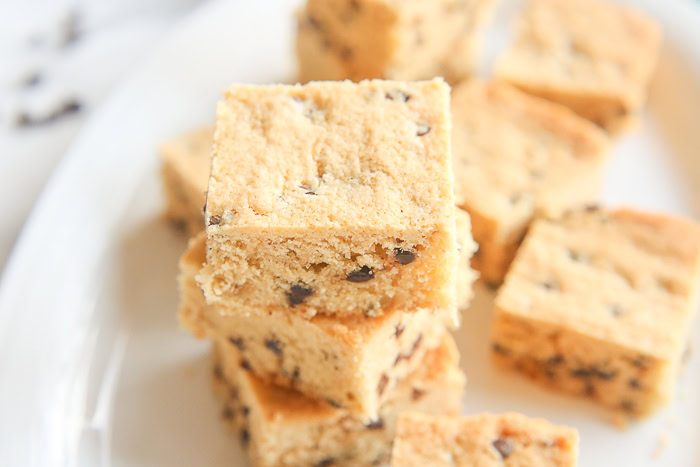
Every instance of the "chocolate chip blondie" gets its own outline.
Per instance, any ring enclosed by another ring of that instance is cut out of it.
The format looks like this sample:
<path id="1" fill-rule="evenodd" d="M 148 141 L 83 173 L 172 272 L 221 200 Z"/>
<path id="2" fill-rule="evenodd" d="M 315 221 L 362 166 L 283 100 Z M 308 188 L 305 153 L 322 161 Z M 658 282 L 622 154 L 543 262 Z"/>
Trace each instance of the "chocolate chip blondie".
<path id="1" fill-rule="evenodd" d="M 687 219 L 628 210 L 591 209 L 584 211 L 572 212 L 559 221 L 539 220 L 535 221 L 496 298 L 496 310 L 492 328 L 493 354 L 496 362 L 515 368 L 547 386 L 590 398 L 626 417 L 636 417 L 649 414 L 672 397 L 678 368 L 687 342 L 690 325 L 698 304 L 698 281 L 700 274 L 700 225 Z"/>
<path id="2" fill-rule="evenodd" d="M 499 61 L 496 68 L 496 75 L 531 93 L 559 102 L 611 132 L 616 132 L 641 110 L 656 64 L 662 39 L 660 27 L 651 19 L 633 8 L 598 0 L 530 0 L 529 5 L 520 20 L 514 44 Z"/>
<path id="3" fill-rule="evenodd" d="M 392 0 L 308 0 L 304 9 L 298 16 L 297 49 L 300 81 L 350 79 L 354 81 L 375 78 L 408 80 L 427 79 L 442 75 L 451 82 L 456 82 L 470 75 L 475 62 L 480 30 L 493 5 L 494 0 L 421 0 L 409 2 L 399 2 Z"/>
<path id="4" fill-rule="evenodd" d="M 379 409 L 377 418 L 368 421 L 323 401 L 311 399 L 297 391 L 265 383 L 240 365 L 240 354 L 227 342 L 219 340 L 215 354 L 215 385 L 225 404 L 222 417 L 231 422 L 247 449 L 252 465 L 257 467 L 276 466 L 331 466 L 388 465 L 399 413 L 408 410 L 441 415 L 458 414 L 465 378 L 458 366 L 458 353 L 453 339 L 445 334 L 439 346 L 426 353 L 417 367 L 388 392 L 388 396 Z"/>
<path id="5" fill-rule="evenodd" d="M 306 85 L 233 85 L 218 106 L 213 156 L 206 207 L 207 263 L 198 277 L 209 303 L 225 305 L 236 312 L 253 313 L 263 310 L 282 310 L 310 318 L 317 313 L 341 316 L 375 316 L 396 309 L 415 313 L 422 309 L 456 311 L 455 283 L 457 251 L 450 137 L 449 87 L 440 79 L 423 82 L 364 81 L 360 82 L 313 82 Z"/>
<path id="6" fill-rule="evenodd" d="M 180 263 L 180 285 L 182 297 L 180 320 L 183 326 L 199 338 L 216 337 L 225 340 L 239 351 L 242 366 L 251 370 L 265 380 L 281 385 L 295 388 L 312 397 L 328 400 L 336 406 L 345 408 L 368 417 L 373 417 L 396 383 L 417 366 L 426 352 L 438 345 L 447 327 L 454 326 L 453 313 L 427 310 L 411 313 L 396 310 L 373 318 L 354 316 L 337 317 L 318 315 L 309 320 L 282 310 L 272 310 L 262 313 L 245 314 L 231 311 L 220 305 L 207 305 L 194 278 L 205 261 L 205 233 L 193 238 Z M 469 257 L 476 246 L 470 238 L 468 216 L 459 214 L 457 224 L 465 241 L 460 242 L 461 263 L 458 283 L 462 306 L 466 306 L 471 298 L 475 274 L 468 266 Z"/>
<path id="7" fill-rule="evenodd" d="M 599 128 L 562 106 L 527 94 L 501 82 L 489 83 L 473 80 L 455 87 L 452 94 L 453 144 L 456 201 L 458 206 L 469 212 L 472 220 L 473 235 L 480 247 L 471 262 L 487 283 L 500 284 L 532 220 L 538 217 L 559 217 L 566 209 L 591 203 L 596 199 L 603 166 L 607 158 L 608 138 Z"/>
<path id="8" fill-rule="evenodd" d="M 183 135 L 170 141 L 164 142 L 159 148 L 162 169 L 161 173 L 166 201 L 165 217 L 179 229 L 192 236 L 204 229 L 203 210 L 207 186 L 212 148 L 212 140 L 213 128 L 206 127 L 190 131 Z"/>
<path id="9" fill-rule="evenodd" d="M 577 466 L 578 434 L 575 429 L 554 425 L 542 419 L 529 418 L 517 413 L 495 414 L 484 414 L 464 417 L 440 416 L 407 412 L 399 416 L 396 439 L 393 447 L 391 467 L 398 467 L 492 467 L 508 466 L 515 467 L 572 467 Z"/>

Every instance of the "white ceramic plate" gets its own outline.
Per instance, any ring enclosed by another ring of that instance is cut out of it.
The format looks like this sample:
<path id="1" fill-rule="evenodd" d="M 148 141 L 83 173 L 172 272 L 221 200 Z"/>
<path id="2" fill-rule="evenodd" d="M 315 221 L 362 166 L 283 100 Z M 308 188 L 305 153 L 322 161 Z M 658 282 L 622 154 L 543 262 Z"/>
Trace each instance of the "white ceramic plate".
<path id="1" fill-rule="evenodd" d="M 294 76 L 291 15 L 297 0 L 261 2 L 231 1 L 211 3 L 193 15 L 163 45 L 144 68 L 130 78 L 88 124 L 55 173 L 30 217 L 0 284 L 0 464 L 10 466 L 223 466 L 246 465 L 236 440 L 219 421 L 219 409 L 209 389 L 208 346 L 177 329 L 176 263 L 185 241 L 170 232 L 157 218 L 162 205 L 156 150 L 157 143 L 195 125 L 213 120 L 215 101 L 230 82 L 289 82 Z M 622 203 L 698 217 L 700 184 L 700 126 L 697 119 L 700 102 L 700 13 L 688 2 L 639 2 L 666 27 L 667 41 L 660 70 L 653 87 L 649 112 L 638 130 L 618 141 L 608 170 L 603 200 L 614 205 Z M 651 419 L 622 432 L 612 427 L 593 405 L 577 399 L 550 394 L 516 376 L 491 369 L 486 363 L 490 295 L 481 290 L 458 335 L 464 367 L 470 379 L 465 396 L 465 412 L 516 410 L 578 427 L 581 433 L 581 465 L 700 466 L 700 357 L 693 358 L 681 379 L 675 403 Z M 506 3 L 488 33 L 484 70 L 507 38 L 505 25 L 515 6 Z"/>

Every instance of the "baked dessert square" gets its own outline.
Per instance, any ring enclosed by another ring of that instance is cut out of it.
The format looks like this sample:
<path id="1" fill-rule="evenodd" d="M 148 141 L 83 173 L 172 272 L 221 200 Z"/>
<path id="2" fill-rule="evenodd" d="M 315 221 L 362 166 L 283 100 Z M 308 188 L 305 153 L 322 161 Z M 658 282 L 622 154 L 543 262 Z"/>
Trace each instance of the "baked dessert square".
<path id="1" fill-rule="evenodd" d="M 225 342 L 219 342 L 216 354 L 215 385 L 225 404 L 223 416 L 230 421 L 247 448 L 252 466 L 331 466 L 388 465 L 399 413 L 410 410 L 438 415 L 454 415 L 459 412 L 465 377 L 458 367 L 458 353 L 453 339 L 445 334 L 440 345 L 426 353 L 421 364 L 394 387 L 381 407 L 377 419 L 366 421 L 342 409 L 336 408 L 322 401 L 314 400 L 294 390 L 268 384 L 239 366 L 239 355 Z"/>
<path id="2" fill-rule="evenodd" d="M 647 415 L 671 399 L 681 359 L 686 348 L 690 325 L 698 305 L 698 282 L 700 271 L 700 226 L 695 222 L 682 218 L 629 210 L 590 209 L 571 213 L 559 221 L 536 220 L 496 297 L 492 334 L 494 359 L 499 363 L 516 369 L 550 387 L 591 398 L 626 419 Z"/>
<path id="3" fill-rule="evenodd" d="M 573 467 L 577 465 L 578 435 L 577 430 L 567 427 L 554 425 L 544 419 L 530 418 L 517 413 L 495 414 L 483 414 L 463 417 L 443 416 L 406 412 L 399 416 L 396 439 L 394 443 L 391 467 L 492 467 L 510 466 L 515 467 Z"/>
<path id="4" fill-rule="evenodd" d="M 305 8 L 298 14 L 297 44 L 296 44 L 300 81 L 350 79 L 354 81 L 373 78 L 407 80 L 419 80 L 442 76 L 453 83 L 465 78 L 471 73 L 476 60 L 480 31 L 494 4 L 494 0 L 422 0 L 407 2 L 392 0 L 307 0 Z"/>
<path id="5" fill-rule="evenodd" d="M 658 58 L 662 40 L 661 30 L 653 20 L 634 8 L 597 0 L 531 0 L 520 20 L 514 43 L 497 62 L 496 75 L 529 92 L 561 103 L 612 133 L 619 130 L 642 109 Z"/>
<path id="6" fill-rule="evenodd" d="M 604 132 L 563 106 L 527 94 L 505 83 L 472 80 L 456 86 L 452 94 L 453 136 L 453 156 L 457 205 L 471 215 L 473 235 L 480 247 L 471 261 L 484 281 L 494 285 L 500 284 L 532 220 L 539 217 L 556 218 L 569 209 L 596 202 L 603 167 L 607 158 L 608 140 Z"/>
<path id="7" fill-rule="evenodd" d="M 161 144 L 159 150 L 161 161 L 161 173 L 166 201 L 165 217 L 180 230 L 184 231 L 188 236 L 192 236 L 204 229 L 203 210 L 211 160 L 213 127 L 205 127 L 192 130 L 174 139 Z"/>
<path id="8" fill-rule="evenodd" d="M 221 304 L 242 313 L 279 310 L 311 317 L 318 313 L 342 316 L 374 316 L 395 309 L 412 312 L 424 309 L 456 310 L 455 285 L 457 251 L 450 137 L 449 88 L 441 79 L 423 82 L 313 82 L 306 85 L 233 85 L 218 106 L 213 156 L 206 208 L 207 264 L 198 277 L 209 303 Z"/>
<path id="9" fill-rule="evenodd" d="M 318 315 L 310 320 L 283 310 L 272 310 L 265 313 L 242 314 L 219 305 L 207 305 L 194 278 L 205 261 L 205 233 L 192 240 L 180 263 L 180 284 L 182 302 L 179 313 L 181 324 L 198 338 L 220 338 L 239 351 L 242 365 L 266 381 L 299 390 L 311 397 L 330 401 L 335 406 L 345 408 L 366 418 L 373 418 L 396 384 L 420 364 L 424 354 L 438 345 L 447 327 L 454 325 L 452 313 L 424 310 L 414 313 L 408 313 L 397 310 L 372 318 L 357 316 L 338 317 Z M 459 294 L 465 306 L 471 298 L 475 274 L 468 266 L 468 259 L 475 246 L 470 236 L 467 216 L 460 214 L 458 223 L 467 240 L 460 245 L 461 261 L 459 286 Z"/>

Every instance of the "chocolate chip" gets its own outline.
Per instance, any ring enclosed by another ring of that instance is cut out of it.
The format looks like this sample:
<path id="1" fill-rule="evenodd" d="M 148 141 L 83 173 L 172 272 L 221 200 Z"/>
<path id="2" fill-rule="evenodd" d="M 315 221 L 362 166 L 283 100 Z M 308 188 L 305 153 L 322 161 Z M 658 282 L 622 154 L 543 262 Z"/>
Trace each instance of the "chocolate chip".
<path id="1" fill-rule="evenodd" d="M 395 100 L 400 101 L 405 103 L 406 102 L 411 98 L 411 96 L 400 90 L 395 89 L 385 93 L 385 98 L 388 100 Z"/>
<path id="2" fill-rule="evenodd" d="M 389 379 L 387 375 L 386 374 L 382 374 L 380 378 L 380 380 L 377 387 L 377 391 L 378 395 L 382 395 L 389 381 Z"/>
<path id="3" fill-rule="evenodd" d="M 250 434 L 248 430 L 247 429 L 243 429 L 240 433 L 240 437 L 241 443 L 246 447 L 250 440 Z"/>
<path id="4" fill-rule="evenodd" d="M 579 378 L 589 378 L 593 376 L 593 372 L 591 369 L 587 368 L 579 368 L 577 369 L 571 370 L 570 374 L 571 374 L 572 377 Z"/>
<path id="5" fill-rule="evenodd" d="M 383 419 L 379 418 L 379 419 L 371 421 L 365 425 L 366 428 L 372 430 L 383 429 L 384 427 L 384 423 Z"/>
<path id="6" fill-rule="evenodd" d="M 352 49 L 346 46 L 340 48 L 340 56 L 341 60 L 345 61 L 349 61 L 353 58 L 353 53 Z"/>
<path id="7" fill-rule="evenodd" d="M 241 351 L 245 350 L 245 344 L 243 338 L 239 337 L 230 337 L 229 340 L 237 349 Z"/>
<path id="8" fill-rule="evenodd" d="M 214 216 L 210 216 L 209 221 L 209 225 L 219 225 L 221 221 L 221 217 L 216 215 L 212 215 Z"/>
<path id="9" fill-rule="evenodd" d="M 431 127 L 429 125 L 425 124 L 417 124 L 417 130 L 416 132 L 417 136 L 421 137 L 427 134 L 431 131 Z"/>
<path id="10" fill-rule="evenodd" d="M 515 446 L 512 440 L 508 438 L 499 437 L 492 442 L 493 447 L 498 451 L 503 459 L 507 458 L 513 454 Z"/>
<path id="11" fill-rule="evenodd" d="M 425 395 L 425 391 L 414 387 L 412 390 L 411 397 L 412 401 L 416 401 L 423 397 Z"/>
<path id="12" fill-rule="evenodd" d="M 638 379 L 634 378 L 633 378 L 628 381 L 628 386 L 633 389 L 641 389 L 641 384 Z"/>
<path id="13" fill-rule="evenodd" d="M 555 354 L 555 355 L 551 357 L 546 360 L 546 364 L 554 366 L 555 365 L 559 365 L 563 363 L 564 361 L 564 357 L 560 354 Z"/>
<path id="14" fill-rule="evenodd" d="M 331 457 L 329 457 L 323 459 L 317 463 L 316 462 L 315 467 L 328 467 L 334 464 L 335 463 L 335 459 Z"/>
<path id="15" fill-rule="evenodd" d="M 648 363 L 645 357 L 639 357 L 633 360 L 632 359 L 632 364 L 636 367 L 641 369 L 645 369 L 648 368 Z"/>
<path id="16" fill-rule="evenodd" d="M 398 263 L 402 265 L 406 265 L 412 263 L 415 259 L 415 253 L 411 251 L 398 248 L 394 249 L 394 255 Z"/>
<path id="17" fill-rule="evenodd" d="M 511 350 L 499 343 L 494 342 L 491 346 L 492 351 L 499 354 L 504 355 L 506 356 L 510 354 L 510 351 Z"/>
<path id="18" fill-rule="evenodd" d="M 320 30 L 321 28 L 321 26 L 318 20 L 312 16 L 310 15 L 307 16 L 307 21 L 309 25 L 315 29 Z"/>
<path id="19" fill-rule="evenodd" d="M 397 340 L 405 330 L 405 326 L 404 326 L 399 323 L 399 324 L 396 325 L 395 332 L 395 336 Z"/>
<path id="20" fill-rule="evenodd" d="M 274 353 L 274 354 L 278 356 L 282 356 L 283 352 L 281 343 L 277 338 L 273 337 L 265 339 L 264 343 L 265 347 Z"/>
<path id="21" fill-rule="evenodd" d="M 291 378 L 291 382 L 293 386 L 294 385 L 299 381 L 300 377 L 300 369 L 298 366 L 294 368 Z"/>
<path id="22" fill-rule="evenodd" d="M 226 405 L 222 411 L 222 417 L 226 420 L 230 420 L 234 419 L 235 415 L 235 413 L 232 409 L 231 407 L 227 406 Z"/>
<path id="23" fill-rule="evenodd" d="M 366 282 L 374 278 L 374 274 L 372 270 L 367 266 L 362 266 L 361 268 L 351 272 L 347 275 L 346 280 L 351 282 L 358 283 Z"/>
<path id="24" fill-rule="evenodd" d="M 244 359 L 243 358 L 240 362 L 240 367 L 245 370 L 250 371 L 252 369 L 250 364 L 248 360 Z"/>
<path id="25" fill-rule="evenodd" d="M 333 399 L 327 398 L 326 401 L 333 407 L 337 409 L 343 408 L 342 407 L 342 405 Z"/>
<path id="26" fill-rule="evenodd" d="M 606 380 L 610 380 L 612 379 L 617 375 L 618 371 L 614 369 L 612 370 L 603 370 L 598 368 L 594 368 L 593 370 L 594 376 L 595 376 L 600 379 Z"/>
<path id="27" fill-rule="evenodd" d="M 249 415 L 250 411 L 249 407 L 245 406 L 242 406 L 241 411 L 242 414 L 247 417 Z"/>
<path id="28" fill-rule="evenodd" d="M 313 289 L 304 285 L 296 284 L 291 287 L 287 295 L 289 304 L 293 307 L 302 303 L 305 298 L 313 294 Z"/>

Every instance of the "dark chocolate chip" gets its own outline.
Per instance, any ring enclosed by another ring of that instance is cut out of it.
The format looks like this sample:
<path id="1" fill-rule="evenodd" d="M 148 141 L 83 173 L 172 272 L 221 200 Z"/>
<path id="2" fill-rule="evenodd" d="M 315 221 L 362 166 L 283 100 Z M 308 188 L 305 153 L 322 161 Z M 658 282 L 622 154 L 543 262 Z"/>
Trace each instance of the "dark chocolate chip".
<path id="1" fill-rule="evenodd" d="M 425 124 L 417 124 L 417 130 L 416 132 L 417 136 L 421 137 L 427 134 L 431 131 L 431 127 L 429 125 Z"/>
<path id="2" fill-rule="evenodd" d="M 513 454 L 515 446 L 512 440 L 508 438 L 499 437 L 492 442 L 493 447 L 498 451 L 503 459 L 507 458 Z"/>
<path id="3" fill-rule="evenodd" d="M 240 367 L 245 370 L 249 371 L 252 369 L 250 364 L 248 360 L 244 359 L 243 358 L 240 362 Z"/>
<path id="4" fill-rule="evenodd" d="M 342 408 L 342 405 L 333 399 L 327 398 L 326 401 L 333 407 L 338 409 Z"/>
<path id="5" fill-rule="evenodd" d="M 389 381 L 389 379 L 387 375 L 386 374 L 382 374 L 380 378 L 380 380 L 377 387 L 377 391 L 378 395 L 382 395 Z"/>
<path id="6" fill-rule="evenodd" d="M 250 434 L 248 430 L 247 429 L 243 429 L 240 433 L 240 437 L 241 443 L 246 447 L 250 440 Z"/>
<path id="7" fill-rule="evenodd" d="M 241 351 L 245 350 L 245 344 L 243 338 L 239 337 L 230 337 L 229 340 L 237 349 Z"/>
<path id="8" fill-rule="evenodd" d="M 241 411 L 242 414 L 247 417 L 249 415 L 250 411 L 249 407 L 245 406 L 242 406 Z"/>
<path id="9" fill-rule="evenodd" d="M 562 364 L 564 361 L 564 357 L 560 354 L 556 354 L 546 360 L 546 364 L 548 365 L 552 365 L 553 366 Z"/>
<path id="10" fill-rule="evenodd" d="M 398 339 L 404 331 L 406 327 L 399 323 L 399 324 L 396 325 L 395 332 L 395 337 Z"/>
<path id="11" fill-rule="evenodd" d="M 395 100 L 400 101 L 405 103 L 406 102 L 411 98 L 411 96 L 400 90 L 394 89 L 396 90 L 392 90 L 385 93 L 385 98 L 388 100 Z"/>
<path id="12" fill-rule="evenodd" d="M 641 384 L 638 379 L 634 378 L 633 378 L 628 381 L 628 386 L 633 389 L 641 389 Z"/>
<path id="13" fill-rule="evenodd" d="M 294 385 L 299 381 L 300 377 L 300 369 L 298 366 L 294 368 L 291 378 L 291 382 L 293 386 Z"/>
<path id="14" fill-rule="evenodd" d="M 617 375 L 618 371 L 614 369 L 610 370 L 605 370 L 597 368 L 593 369 L 594 376 L 600 379 L 606 380 L 610 380 L 614 378 Z"/>
<path id="15" fill-rule="evenodd" d="M 293 285 L 287 295 L 289 304 L 293 307 L 302 303 L 305 298 L 313 294 L 313 289 L 303 285 L 297 284 Z"/>
<path id="16" fill-rule="evenodd" d="M 511 350 L 499 343 L 494 342 L 491 346 L 492 351 L 499 354 L 503 355 L 507 355 L 506 356 L 510 354 L 510 351 Z"/>
<path id="17" fill-rule="evenodd" d="M 214 216 L 210 216 L 209 221 L 209 225 L 219 225 L 221 221 L 221 217 L 216 215 L 212 215 Z"/>
<path id="18" fill-rule="evenodd" d="M 416 401 L 423 397 L 425 395 L 425 391 L 414 387 L 412 390 L 411 397 L 412 401 Z"/>
<path id="19" fill-rule="evenodd" d="M 384 422 L 382 418 L 379 418 L 379 419 L 371 421 L 365 425 L 366 428 L 372 430 L 376 430 L 385 428 L 384 427 Z"/>
<path id="20" fill-rule="evenodd" d="M 352 60 L 353 56 L 353 52 L 351 48 L 344 46 L 346 47 L 341 47 L 340 52 L 340 56 L 341 60 L 345 61 L 349 61 Z"/>
<path id="21" fill-rule="evenodd" d="M 589 378 L 593 376 L 593 370 L 592 370 L 588 368 L 576 368 L 578 369 L 571 370 L 570 375 L 576 378 Z"/>
<path id="22" fill-rule="evenodd" d="M 402 265 L 406 265 L 412 263 L 415 259 L 415 253 L 411 251 L 398 248 L 394 249 L 394 255 L 398 263 Z"/>
<path id="23" fill-rule="evenodd" d="M 358 283 L 366 282 L 374 278 L 374 274 L 372 270 L 367 266 L 362 266 L 361 268 L 351 272 L 348 274 L 346 280 L 351 282 Z"/>
<path id="24" fill-rule="evenodd" d="M 315 467 L 328 467 L 332 466 L 335 462 L 335 458 L 329 457 L 323 459 L 317 463 L 316 462 Z"/>
<path id="25" fill-rule="evenodd" d="M 227 406 L 226 405 L 222 411 L 222 417 L 226 420 L 230 420 L 234 419 L 235 415 L 235 413 L 232 409 L 231 407 Z"/>
<path id="26" fill-rule="evenodd" d="M 283 352 L 281 343 L 275 336 L 270 338 L 266 338 L 264 342 L 265 347 L 271 351 L 278 356 L 282 356 Z"/>

